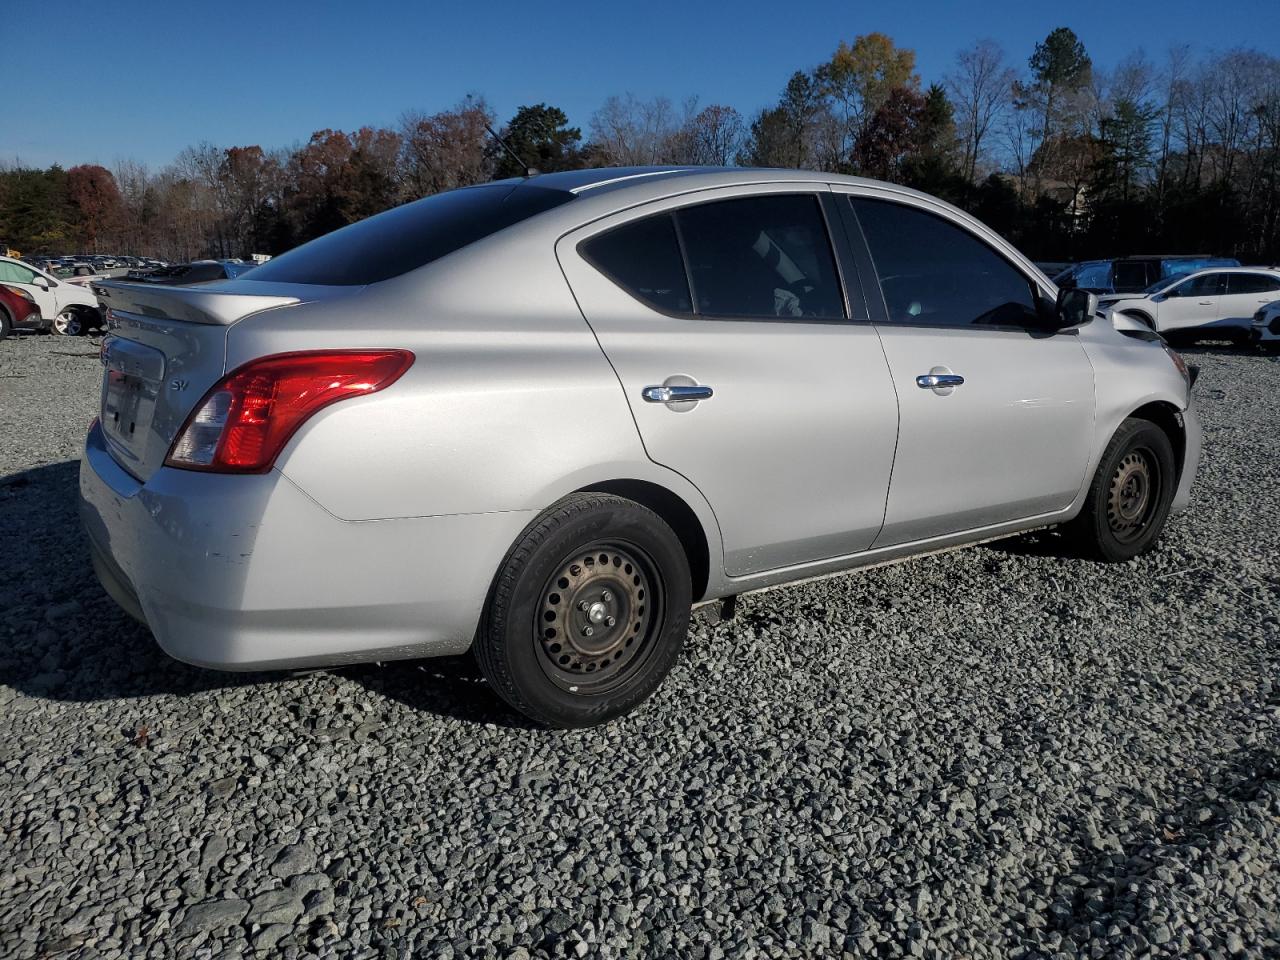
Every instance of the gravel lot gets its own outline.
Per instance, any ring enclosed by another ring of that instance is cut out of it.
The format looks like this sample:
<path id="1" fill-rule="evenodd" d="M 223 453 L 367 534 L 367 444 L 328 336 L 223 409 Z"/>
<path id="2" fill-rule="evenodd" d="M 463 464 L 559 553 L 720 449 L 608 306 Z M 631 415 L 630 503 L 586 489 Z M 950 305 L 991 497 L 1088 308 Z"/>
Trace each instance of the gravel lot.
<path id="1" fill-rule="evenodd" d="M 309 956 L 359 957 L 1150 956 L 1280 956 L 1280 431 L 1276 402 L 1280 360 L 1246 352 L 1192 351 L 1206 431 L 1205 459 L 1192 511 L 1174 521 L 1157 552 L 1123 567 L 1056 558 L 1054 537 L 1041 535 L 744 599 L 737 621 L 695 628 L 686 655 L 649 706 L 606 729 L 561 733 L 530 729 L 498 703 L 466 659 L 375 666 L 294 677 L 214 674 L 173 662 L 99 590 L 89 569 L 74 507 L 79 439 L 95 409 L 99 374 L 94 341 L 29 336 L 0 344 L 0 721 L 0 957 Z"/>

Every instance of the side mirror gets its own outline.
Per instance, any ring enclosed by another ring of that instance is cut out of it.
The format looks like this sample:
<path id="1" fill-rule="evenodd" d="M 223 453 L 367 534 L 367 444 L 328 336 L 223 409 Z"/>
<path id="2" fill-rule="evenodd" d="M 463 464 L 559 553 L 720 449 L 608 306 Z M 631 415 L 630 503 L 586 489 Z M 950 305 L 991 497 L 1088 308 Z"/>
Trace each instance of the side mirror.
<path id="1" fill-rule="evenodd" d="M 1056 329 L 1065 329 L 1086 324 L 1095 317 L 1098 307 L 1098 299 L 1096 295 L 1085 290 L 1077 288 L 1059 290 L 1055 307 Z"/>
<path id="2" fill-rule="evenodd" d="M 41 276 L 36 276 L 32 281 L 34 285 L 46 291 L 51 287 L 47 279 Z"/>

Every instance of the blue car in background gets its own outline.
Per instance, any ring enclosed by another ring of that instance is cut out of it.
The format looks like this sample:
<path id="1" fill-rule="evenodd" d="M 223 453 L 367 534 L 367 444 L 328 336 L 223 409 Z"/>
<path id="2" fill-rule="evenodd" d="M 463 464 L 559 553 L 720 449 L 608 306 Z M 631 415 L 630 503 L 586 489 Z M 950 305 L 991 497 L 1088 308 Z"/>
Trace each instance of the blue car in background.
<path id="1" fill-rule="evenodd" d="M 1236 267 L 1241 265 L 1237 259 L 1204 255 L 1147 255 L 1104 260 L 1084 261 L 1073 265 L 1053 278 L 1058 287 L 1075 287 L 1099 294 L 1134 293 L 1145 291 L 1157 284 L 1207 268 Z"/>

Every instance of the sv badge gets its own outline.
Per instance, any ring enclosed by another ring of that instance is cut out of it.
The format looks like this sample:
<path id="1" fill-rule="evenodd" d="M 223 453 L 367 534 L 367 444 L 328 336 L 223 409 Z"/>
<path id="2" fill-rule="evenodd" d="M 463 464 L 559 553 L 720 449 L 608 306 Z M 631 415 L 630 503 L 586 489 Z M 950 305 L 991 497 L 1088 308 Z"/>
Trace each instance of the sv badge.
<path id="1" fill-rule="evenodd" d="M 175 378 L 170 381 L 169 386 L 171 390 L 177 392 L 185 390 L 188 386 L 188 381 L 180 378 Z"/>

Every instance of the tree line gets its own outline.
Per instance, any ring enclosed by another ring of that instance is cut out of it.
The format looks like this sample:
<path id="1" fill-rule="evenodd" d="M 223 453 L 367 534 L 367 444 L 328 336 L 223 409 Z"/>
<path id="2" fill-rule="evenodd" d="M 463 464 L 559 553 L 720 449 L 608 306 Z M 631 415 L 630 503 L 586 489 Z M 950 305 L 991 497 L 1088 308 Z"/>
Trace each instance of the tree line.
<path id="1" fill-rule="evenodd" d="M 875 32 L 839 44 L 829 60 L 793 74 L 774 103 L 748 117 L 727 104 L 611 95 L 590 118 L 586 134 L 558 108 L 544 103 L 522 106 L 498 130 L 515 158 L 487 133 L 499 121 L 483 97 L 469 96 L 444 112 L 406 112 L 395 126 L 319 131 L 293 147 L 194 145 L 158 171 L 135 162 L 37 169 L 14 163 L 0 168 L 0 242 L 31 252 L 113 252 L 181 259 L 279 252 L 392 206 L 452 188 L 525 173 L 526 165 L 545 172 L 586 167 L 655 164 L 743 165 L 800 168 L 868 176 L 923 189 L 973 213 L 1036 258 L 1065 260 L 1158 251 L 1219 253 L 1251 262 L 1280 262 L 1280 58 L 1246 48 L 1194 57 L 1188 46 L 1172 48 L 1158 64 L 1138 50 L 1108 71 L 1095 66 L 1077 35 L 1063 26 L 1052 31 L 1018 64 L 990 39 L 960 50 L 942 81 L 923 87 L 912 51 Z"/>

